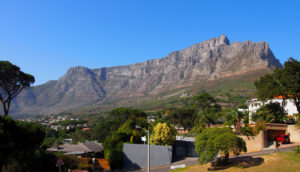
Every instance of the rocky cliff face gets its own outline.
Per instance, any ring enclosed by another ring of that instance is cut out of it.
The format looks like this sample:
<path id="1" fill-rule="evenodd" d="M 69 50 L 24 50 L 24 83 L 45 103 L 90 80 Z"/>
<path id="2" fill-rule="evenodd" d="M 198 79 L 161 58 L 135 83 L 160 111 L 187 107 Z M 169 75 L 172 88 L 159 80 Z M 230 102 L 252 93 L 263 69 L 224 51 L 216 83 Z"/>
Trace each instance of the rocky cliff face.
<path id="1" fill-rule="evenodd" d="M 157 59 L 131 65 L 96 69 L 90 69 L 83 67 L 78 67 L 70 68 L 66 74 L 57 81 L 52 81 L 40 86 L 34 87 L 24 91 L 17 98 L 12 107 L 13 113 L 42 114 L 55 113 L 86 105 L 107 103 L 108 100 L 114 100 L 160 94 L 166 91 L 182 87 L 190 86 L 199 81 L 214 80 L 243 74 L 252 71 L 264 69 L 272 69 L 275 67 L 283 67 L 280 63 L 274 56 L 267 42 L 254 43 L 250 41 L 242 42 L 234 42 L 231 44 L 226 36 L 223 35 L 217 38 L 214 38 L 192 46 L 180 51 L 171 52 L 166 58 Z"/>

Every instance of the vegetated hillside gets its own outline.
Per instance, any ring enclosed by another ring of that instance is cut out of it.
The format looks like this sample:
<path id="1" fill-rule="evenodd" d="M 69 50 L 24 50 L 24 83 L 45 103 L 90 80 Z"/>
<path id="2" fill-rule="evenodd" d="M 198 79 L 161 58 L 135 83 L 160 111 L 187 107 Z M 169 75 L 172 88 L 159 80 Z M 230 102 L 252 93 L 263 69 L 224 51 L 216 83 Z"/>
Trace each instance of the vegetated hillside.
<path id="1" fill-rule="evenodd" d="M 170 53 L 167 57 L 130 65 L 96 69 L 90 69 L 83 67 L 74 67 L 69 69 L 65 75 L 56 81 L 51 81 L 45 84 L 25 90 L 17 97 L 12 106 L 12 112 L 15 114 L 44 114 L 57 113 L 66 111 L 73 112 L 93 113 L 108 110 L 117 106 L 136 106 L 141 107 L 145 106 L 149 103 L 176 97 L 183 93 L 195 94 L 201 90 L 205 89 L 219 96 L 227 93 L 222 93 L 225 88 L 232 91 L 231 88 L 235 90 L 237 85 L 241 85 L 239 89 L 249 89 L 253 94 L 253 85 L 252 81 L 258 78 L 258 74 L 263 74 L 276 67 L 283 67 L 280 63 L 274 56 L 267 42 L 254 43 L 250 41 L 242 42 L 234 42 L 230 44 L 228 39 L 224 34 L 222 36 L 205 41 L 187 48 L 183 50 Z"/>
<path id="2" fill-rule="evenodd" d="M 272 71 L 268 69 L 266 70 L 262 70 L 254 71 L 241 75 L 215 80 L 211 80 L 203 82 L 195 83 L 193 86 L 174 90 L 157 95 L 137 98 L 127 99 L 121 99 L 117 101 L 111 101 L 106 104 L 87 106 L 84 108 L 76 109 L 68 112 L 77 115 L 81 115 L 83 114 L 93 116 L 106 113 L 114 107 L 123 106 L 138 108 L 142 109 L 146 111 L 154 111 L 161 110 L 167 108 L 188 106 L 189 105 L 193 95 L 200 93 L 202 91 L 206 91 L 208 92 L 217 98 L 218 103 L 225 107 L 235 107 L 249 99 L 255 96 L 255 90 L 254 82 L 258 77 L 263 75 L 267 73 Z"/>

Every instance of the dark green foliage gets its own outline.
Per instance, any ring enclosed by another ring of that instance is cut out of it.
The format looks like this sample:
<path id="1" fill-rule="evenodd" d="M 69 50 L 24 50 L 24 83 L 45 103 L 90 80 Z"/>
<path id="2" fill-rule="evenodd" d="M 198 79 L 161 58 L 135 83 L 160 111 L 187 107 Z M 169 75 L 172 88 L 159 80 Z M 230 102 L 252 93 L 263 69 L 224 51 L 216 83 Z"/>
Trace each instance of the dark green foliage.
<path id="1" fill-rule="evenodd" d="M 108 157 L 108 161 L 110 162 L 110 168 L 111 170 L 120 169 L 122 168 L 123 158 L 123 151 L 119 149 L 115 148 L 113 150 L 112 148 Z"/>
<path id="2" fill-rule="evenodd" d="M 294 148 L 294 152 L 297 154 L 300 154 L 300 146 L 295 146 Z"/>
<path id="3" fill-rule="evenodd" d="M 18 66 L 14 65 L 7 61 L 0 61 L 0 102 L 2 103 L 2 107 L 4 114 L 4 115 L 8 115 L 9 110 L 11 101 L 25 88 L 29 88 L 31 84 L 35 82 L 35 80 L 33 76 L 29 74 L 22 72 Z"/>
<path id="4" fill-rule="evenodd" d="M 296 119 L 296 125 L 299 126 L 300 126 L 300 113 L 296 114 L 295 113 Z"/>
<path id="5" fill-rule="evenodd" d="M 229 156 L 230 153 L 234 153 L 236 155 L 240 153 L 241 152 L 246 152 L 247 150 L 245 141 L 241 138 L 234 134 L 229 132 L 228 132 L 217 136 L 214 141 L 214 148 L 220 151 L 225 155 L 224 159 L 224 163 L 226 164 L 228 160 Z"/>
<path id="6" fill-rule="evenodd" d="M 92 135 L 91 130 L 84 131 L 80 128 L 76 128 L 76 129 L 72 134 L 71 132 L 70 137 L 73 139 L 73 143 L 83 142 L 91 140 L 92 136 L 90 135 Z"/>
<path id="7" fill-rule="evenodd" d="M 123 144 L 124 140 L 127 140 L 127 138 L 125 134 L 115 132 L 110 136 L 106 138 L 103 145 L 104 149 L 104 157 L 109 161 L 111 170 L 120 169 L 122 168 L 122 160 Z"/>
<path id="8" fill-rule="evenodd" d="M 218 121 L 220 117 L 221 114 L 219 113 L 221 109 L 220 107 L 216 106 L 214 107 L 206 108 L 202 111 L 199 111 L 197 115 L 199 119 L 201 119 L 202 122 L 206 123 L 206 124 L 209 128 L 211 124 L 215 124 L 219 122 Z"/>
<path id="9" fill-rule="evenodd" d="M 271 99 L 277 96 L 281 95 L 282 91 L 280 85 L 281 84 L 277 81 L 277 77 L 276 74 L 279 74 L 280 70 L 281 69 L 276 69 L 274 72 L 274 74 L 267 74 L 261 77 L 259 80 L 255 82 L 256 90 L 257 88 L 257 95 L 260 100 L 265 101 L 269 99 Z"/>
<path id="10" fill-rule="evenodd" d="M 248 107 L 246 103 L 240 103 L 242 104 L 238 105 L 238 108 L 241 109 L 248 109 Z"/>
<path id="11" fill-rule="evenodd" d="M 147 116 L 147 114 L 143 111 L 139 109 L 136 109 L 121 107 L 114 109 L 109 113 L 109 118 L 111 118 L 115 120 L 119 123 L 119 126 L 123 125 L 129 118 L 130 117 L 142 117 L 146 118 Z"/>
<path id="12" fill-rule="evenodd" d="M 42 147 L 46 148 L 50 148 L 55 142 L 57 139 L 58 138 L 52 137 L 46 137 L 43 142 L 42 145 Z"/>
<path id="13" fill-rule="evenodd" d="M 191 104 L 191 108 L 195 109 L 196 112 L 203 112 L 207 109 L 216 108 L 214 109 L 219 109 L 221 108 L 220 105 L 217 104 L 215 98 L 210 95 L 210 94 L 206 92 L 203 92 L 198 95 L 194 96 Z"/>
<path id="14" fill-rule="evenodd" d="M 96 140 L 101 143 L 103 143 L 106 137 L 112 134 L 112 132 L 117 130 L 119 126 L 118 122 L 114 120 L 102 120 L 97 123 L 96 124 L 91 130 L 92 136 L 92 140 Z"/>
<path id="15" fill-rule="evenodd" d="M 273 73 L 271 74 L 267 74 L 255 82 L 255 85 L 257 89 L 257 94 L 260 100 L 263 100 L 272 99 L 272 98 L 280 95 L 293 100 L 298 111 L 299 114 L 300 112 L 300 62 L 292 58 L 288 58 L 290 59 L 284 63 L 284 68 L 282 69 L 275 69 Z"/>
<path id="16" fill-rule="evenodd" d="M 199 118 L 195 120 L 193 128 L 190 130 L 189 136 L 195 137 L 197 135 L 201 133 L 203 132 L 201 131 L 204 131 L 206 127 L 206 123 L 202 120 L 204 119 Z"/>
<path id="17" fill-rule="evenodd" d="M 59 144 L 57 145 L 63 144 L 63 140 L 67 135 L 67 134 L 66 130 L 60 129 L 57 130 L 59 131 L 54 130 L 47 126 L 48 127 L 44 127 L 44 130 L 46 134 L 42 144 L 41 147 L 46 148 L 44 149 L 51 147 L 54 143 Z"/>
<path id="18" fill-rule="evenodd" d="M 233 134 L 231 130 L 226 128 L 208 128 L 196 137 L 195 144 L 196 151 L 199 156 L 198 160 L 200 164 L 204 164 L 214 159 L 218 153 L 220 151 L 224 153 L 226 158 L 230 154 L 226 155 L 229 152 L 237 153 L 241 151 L 246 151 L 245 142 L 234 134 Z"/>
<path id="19" fill-rule="evenodd" d="M 179 108 L 177 109 L 172 111 L 170 115 L 168 115 L 168 118 L 172 124 L 183 127 L 186 130 L 188 130 L 192 128 L 197 116 L 196 115 L 193 109 L 187 109 Z"/>
<path id="20" fill-rule="evenodd" d="M 137 109 L 121 108 L 117 108 L 110 113 L 109 119 L 115 121 L 113 122 L 111 121 L 113 125 L 110 131 L 111 135 L 107 136 L 105 140 L 103 145 L 104 149 L 104 157 L 108 160 L 110 164 L 110 168 L 113 170 L 122 168 L 122 164 L 123 144 L 124 142 L 141 143 L 140 137 L 146 134 L 143 130 L 138 130 L 134 127 L 137 125 L 141 126 L 143 128 L 148 128 L 148 124 L 146 120 L 146 114 L 142 111 Z M 120 123 L 122 125 L 119 127 Z"/>
<path id="21" fill-rule="evenodd" d="M 252 115 L 252 119 L 255 121 L 261 122 L 272 123 L 284 123 L 285 120 L 286 122 L 287 116 L 286 118 L 286 113 L 280 104 L 276 102 L 277 103 L 269 103 L 263 106 L 259 109 L 257 110 L 256 114 L 254 114 Z"/>
<path id="22" fill-rule="evenodd" d="M 221 106 L 216 102 L 215 98 L 208 93 L 207 92 L 203 92 L 198 95 L 194 96 L 191 104 L 191 108 L 194 109 L 195 113 L 196 113 L 198 118 L 200 118 L 202 122 L 206 123 L 209 128 L 211 124 L 215 124 L 217 123 L 220 116 L 219 112 L 221 111 Z"/>
<path id="23" fill-rule="evenodd" d="M 226 112 L 225 112 L 223 116 L 226 120 L 223 124 L 226 126 L 231 126 L 233 125 L 236 132 L 239 134 L 241 133 L 240 128 L 242 119 L 246 118 L 248 117 L 248 113 L 247 112 L 243 112 L 239 111 L 236 109 L 232 109 L 230 110 Z"/>
<path id="24" fill-rule="evenodd" d="M 45 136 L 45 132 L 41 127 L 34 123 L 21 122 L 12 120 L 10 117 L 6 116 L 4 117 L 0 117 L 0 167 L 8 171 L 15 170 L 16 172 L 20 168 L 25 172 L 54 171 L 56 158 L 53 154 L 47 153 L 42 149 L 40 148 L 42 143 Z"/>
<path id="25" fill-rule="evenodd" d="M 260 131 L 265 131 L 266 130 L 266 126 L 265 122 L 256 122 L 256 124 L 254 128 L 253 129 L 253 135 L 256 135 L 260 133 Z"/>
<path id="26" fill-rule="evenodd" d="M 252 130 L 253 129 L 248 126 L 245 126 L 241 128 L 241 134 L 247 136 L 253 136 L 254 134 Z"/>

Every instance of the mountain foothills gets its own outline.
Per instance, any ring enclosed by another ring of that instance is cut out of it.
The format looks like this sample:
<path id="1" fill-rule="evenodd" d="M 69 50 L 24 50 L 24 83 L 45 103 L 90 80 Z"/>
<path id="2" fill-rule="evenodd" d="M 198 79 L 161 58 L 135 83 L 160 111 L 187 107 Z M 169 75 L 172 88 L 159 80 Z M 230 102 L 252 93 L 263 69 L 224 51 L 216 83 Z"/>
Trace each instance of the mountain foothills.
<path id="1" fill-rule="evenodd" d="M 159 59 L 150 60 L 145 62 L 125 66 L 107 67 L 96 69 L 90 69 L 82 66 L 70 68 L 65 75 L 56 81 L 50 81 L 42 85 L 33 87 L 25 90 L 15 99 L 12 105 L 11 113 L 17 115 L 23 115 L 28 114 L 32 115 L 57 113 L 71 111 L 75 109 L 85 111 L 93 111 L 93 109 L 98 109 L 108 110 L 114 106 L 132 106 L 153 101 L 157 101 L 187 93 L 192 94 L 193 90 L 210 89 L 228 84 L 229 80 L 238 84 L 245 81 L 253 85 L 253 81 L 276 67 L 282 68 L 281 63 L 276 59 L 269 46 L 266 42 L 255 43 L 250 41 L 230 43 L 226 35 L 205 41 L 179 51 L 172 52 L 166 57 Z M 242 86 L 238 89 L 246 89 L 248 86 Z"/>

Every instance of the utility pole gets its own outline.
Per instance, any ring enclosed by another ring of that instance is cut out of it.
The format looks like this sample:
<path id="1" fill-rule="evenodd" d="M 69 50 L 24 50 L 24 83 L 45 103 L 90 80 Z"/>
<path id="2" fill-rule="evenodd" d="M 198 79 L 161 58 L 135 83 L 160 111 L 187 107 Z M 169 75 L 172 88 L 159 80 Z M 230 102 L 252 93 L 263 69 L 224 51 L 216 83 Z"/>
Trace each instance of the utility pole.
<path id="1" fill-rule="evenodd" d="M 150 131 L 147 130 L 140 127 L 141 126 L 136 125 L 135 128 L 144 130 L 147 134 L 148 138 L 147 153 L 147 172 L 150 172 L 150 138 L 149 134 L 150 136 Z"/>

